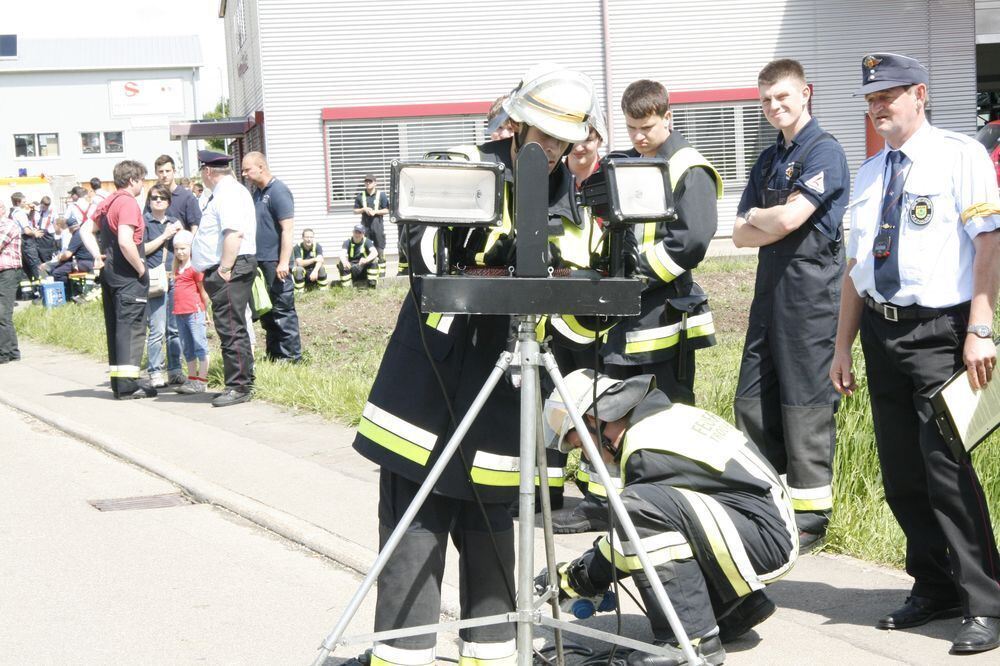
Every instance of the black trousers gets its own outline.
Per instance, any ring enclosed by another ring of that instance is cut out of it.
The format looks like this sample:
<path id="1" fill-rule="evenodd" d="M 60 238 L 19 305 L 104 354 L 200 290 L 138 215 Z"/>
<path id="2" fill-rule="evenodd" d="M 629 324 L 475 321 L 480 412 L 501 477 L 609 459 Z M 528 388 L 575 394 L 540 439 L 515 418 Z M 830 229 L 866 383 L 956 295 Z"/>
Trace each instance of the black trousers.
<path id="1" fill-rule="evenodd" d="M 276 272 L 277 262 L 257 262 L 267 284 L 273 308 L 259 319 L 266 334 L 266 355 L 271 360 L 285 359 L 298 362 L 301 358 L 301 344 L 299 330 L 299 322 L 294 300 L 295 285 L 291 273 L 283 280 L 278 278 Z"/>
<path id="2" fill-rule="evenodd" d="M 644 374 L 653 374 L 656 378 L 656 387 L 666 394 L 672 402 L 695 406 L 694 384 L 695 370 L 695 350 L 687 350 L 682 357 L 678 355 L 664 361 L 637 365 L 617 365 L 607 364 L 605 368 L 606 375 L 614 379 L 625 379 Z M 685 370 L 683 379 L 679 378 L 682 362 Z"/>
<path id="3" fill-rule="evenodd" d="M 16 330 L 13 323 L 13 315 L 14 305 L 21 276 L 21 270 L 17 268 L 0 270 L 0 362 L 20 359 L 20 354 Z"/>
<path id="4" fill-rule="evenodd" d="M 22 256 L 22 270 L 29 279 L 35 280 L 39 278 L 39 266 L 42 261 L 39 255 L 36 239 L 33 237 L 22 236 L 22 242 L 21 246 Z"/>
<path id="5" fill-rule="evenodd" d="M 134 392 L 138 389 L 139 368 L 144 350 L 147 319 L 148 282 L 144 280 L 101 275 L 110 279 L 102 279 L 102 299 L 107 341 L 111 388 L 116 398 Z"/>
<path id="6" fill-rule="evenodd" d="M 377 251 L 380 261 L 382 261 L 384 256 L 384 251 L 386 244 L 386 240 L 384 228 L 383 219 L 380 217 L 366 224 L 366 237 L 372 241 Z"/>
<path id="7" fill-rule="evenodd" d="M 461 619 L 511 612 L 514 608 L 510 591 L 514 590 L 514 545 L 513 522 L 505 503 L 485 503 L 484 507 L 499 548 L 499 563 L 493 549 L 482 513 L 475 502 L 447 497 L 432 493 L 423 505 L 379 577 L 374 631 L 403 628 L 439 622 L 440 594 L 449 532 L 459 553 Z M 381 549 L 418 490 L 419 484 L 384 469 L 380 473 L 379 531 Z M 515 627 L 512 623 L 462 629 L 459 633 L 465 643 L 501 643 L 515 639 Z M 417 636 L 386 641 L 387 645 L 403 650 L 425 650 L 435 646 L 435 634 Z"/>
<path id="8" fill-rule="evenodd" d="M 732 497 L 699 493 L 694 490 L 675 488 L 665 483 L 641 483 L 626 486 L 620 497 L 651 560 L 683 627 L 691 638 L 705 637 L 717 627 L 716 619 L 743 597 L 764 586 L 762 581 L 788 565 L 791 543 L 777 510 L 768 498 L 734 492 Z M 592 583 L 600 589 L 612 583 L 612 556 L 617 563 L 619 580 L 631 575 L 644 604 L 656 640 L 673 640 L 674 634 L 652 588 L 622 530 L 616 527 L 619 543 L 612 546 L 605 535 L 582 558 Z"/>
<path id="9" fill-rule="evenodd" d="M 889 322 L 865 307 L 860 330 L 867 371 L 877 445 L 887 501 L 907 538 L 906 570 L 914 579 L 912 594 L 948 601 L 959 600 L 966 616 L 1000 616 L 1000 561 L 987 505 L 979 480 L 967 456 L 957 461 L 936 428 L 928 396 L 963 365 L 962 352 L 967 322 L 964 314 L 942 315 L 930 320 Z"/>
<path id="10" fill-rule="evenodd" d="M 241 255 L 236 258 L 229 282 L 219 276 L 217 266 L 206 271 L 203 285 L 211 300 L 213 311 L 213 321 L 220 340 L 226 389 L 242 391 L 252 390 L 254 379 L 254 360 L 247 325 L 247 307 L 250 300 L 252 285 L 256 275 L 257 261 L 252 255 Z"/>

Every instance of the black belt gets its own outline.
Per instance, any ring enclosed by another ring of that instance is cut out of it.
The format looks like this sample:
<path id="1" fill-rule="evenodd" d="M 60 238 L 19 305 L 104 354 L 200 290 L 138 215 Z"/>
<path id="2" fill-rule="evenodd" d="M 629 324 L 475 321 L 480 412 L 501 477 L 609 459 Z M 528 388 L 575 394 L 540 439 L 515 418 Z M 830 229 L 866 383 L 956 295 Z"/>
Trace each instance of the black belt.
<path id="1" fill-rule="evenodd" d="M 882 316 L 885 320 L 893 322 L 904 320 L 928 320 L 944 315 L 961 313 L 963 309 L 968 312 L 969 302 L 943 308 L 930 308 L 916 305 L 902 306 L 897 306 L 890 303 L 879 303 L 869 296 L 865 296 L 864 301 L 868 308 Z"/>

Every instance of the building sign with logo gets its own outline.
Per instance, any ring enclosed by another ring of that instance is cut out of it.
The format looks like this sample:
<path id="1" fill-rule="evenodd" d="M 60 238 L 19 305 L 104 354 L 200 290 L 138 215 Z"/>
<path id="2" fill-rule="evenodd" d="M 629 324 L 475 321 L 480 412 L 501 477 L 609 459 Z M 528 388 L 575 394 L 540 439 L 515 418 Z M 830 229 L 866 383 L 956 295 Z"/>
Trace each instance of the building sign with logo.
<path id="1" fill-rule="evenodd" d="M 111 116 L 124 117 L 139 115 L 184 115 L 184 96 L 183 81 L 179 79 L 135 79 L 112 81 L 108 82 Z"/>

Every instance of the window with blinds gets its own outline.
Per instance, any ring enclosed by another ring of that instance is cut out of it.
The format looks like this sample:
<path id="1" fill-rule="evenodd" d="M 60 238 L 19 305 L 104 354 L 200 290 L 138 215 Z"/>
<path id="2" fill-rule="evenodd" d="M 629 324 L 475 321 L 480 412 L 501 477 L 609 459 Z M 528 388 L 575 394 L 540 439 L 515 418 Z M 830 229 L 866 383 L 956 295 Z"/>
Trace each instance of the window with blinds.
<path id="1" fill-rule="evenodd" d="M 380 188 L 388 188 L 391 160 L 396 159 L 418 159 L 428 152 L 446 150 L 455 146 L 480 143 L 485 139 L 486 116 L 456 116 L 325 121 L 329 181 L 329 200 L 332 205 L 353 204 L 355 197 L 363 186 L 363 177 L 370 172 L 377 177 Z"/>
<path id="2" fill-rule="evenodd" d="M 775 141 L 776 131 L 767 121 L 756 102 L 673 106 L 673 126 L 719 171 L 729 192 L 738 191 L 746 183 L 749 172 L 761 151 Z"/>

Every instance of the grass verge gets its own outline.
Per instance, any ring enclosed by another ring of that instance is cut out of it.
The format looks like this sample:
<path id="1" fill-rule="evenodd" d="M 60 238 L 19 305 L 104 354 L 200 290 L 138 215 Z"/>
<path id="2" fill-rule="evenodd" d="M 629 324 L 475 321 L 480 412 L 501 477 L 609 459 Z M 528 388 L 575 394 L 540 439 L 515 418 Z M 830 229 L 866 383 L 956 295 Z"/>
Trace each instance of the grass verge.
<path id="1" fill-rule="evenodd" d="M 303 294 L 297 300 L 305 362 L 297 365 L 275 364 L 262 359 L 263 331 L 257 326 L 256 390 L 260 398 L 288 407 L 314 412 L 350 425 L 356 425 L 406 290 L 404 286 L 374 290 L 334 290 Z M 835 464 L 835 510 L 826 549 L 897 567 L 903 563 L 904 543 L 902 534 L 885 502 L 874 439 L 863 360 L 855 347 L 855 366 L 860 385 L 854 396 L 842 401 L 837 416 L 838 437 Z M 754 280 L 756 257 L 708 259 L 698 270 L 697 278 L 711 298 L 716 320 L 718 345 L 699 352 L 696 388 L 699 405 L 733 422 L 733 403 Z M 99 302 L 80 306 L 70 305 L 50 310 L 39 307 L 20 308 L 14 316 L 19 334 L 36 341 L 66 348 L 100 359 L 106 358 L 103 318 Z M 1000 504 L 1000 457 L 994 455 L 1000 435 L 995 434 L 977 450 L 973 458 L 993 513 L 995 532 Z M 212 336 L 213 363 L 209 381 L 221 387 L 221 365 L 217 340 Z"/>

